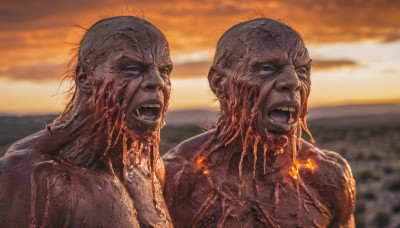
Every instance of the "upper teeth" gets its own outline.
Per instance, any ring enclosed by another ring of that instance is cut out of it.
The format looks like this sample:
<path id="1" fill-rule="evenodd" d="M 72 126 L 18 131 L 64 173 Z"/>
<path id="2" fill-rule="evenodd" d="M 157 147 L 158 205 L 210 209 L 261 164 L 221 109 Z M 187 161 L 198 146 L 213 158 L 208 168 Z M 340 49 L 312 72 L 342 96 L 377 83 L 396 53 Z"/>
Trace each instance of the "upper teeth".
<path id="1" fill-rule="evenodd" d="M 149 107 L 161 108 L 160 107 L 160 105 L 158 104 L 145 104 L 143 105 L 141 106 L 146 108 Z"/>
<path id="2" fill-rule="evenodd" d="M 282 106 L 280 107 L 275 108 L 278 110 L 293 112 L 295 112 L 296 109 L 294 107 Z"/>

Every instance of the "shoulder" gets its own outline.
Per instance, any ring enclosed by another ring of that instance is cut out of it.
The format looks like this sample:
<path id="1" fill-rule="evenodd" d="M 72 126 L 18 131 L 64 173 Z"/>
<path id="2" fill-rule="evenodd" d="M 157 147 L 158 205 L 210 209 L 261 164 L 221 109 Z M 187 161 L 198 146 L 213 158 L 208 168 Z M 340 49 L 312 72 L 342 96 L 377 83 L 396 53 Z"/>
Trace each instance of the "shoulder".
<path id="1" fill-rule="evenodd" d="M 167 205 L 171 208 L 173 206 L 175 197 L 184 197 L 192 191 L 201 174 L 201 170 L 196 167 L 196 156 L 204 150 L 215 131 L 209 131 L 193 137 L 181 143 L 167 153 L 162 157 L 164 161 L 166 174 L 166 180 L 164 188 L 164 193 Z"/>
<path id="2" fill-rule="evenodd" d="M 207 143 L 212 137 L 215 131 L 211 130 L 195 136 L 188 139 L 182 142 L 175 147 L 169 151 L 163 156 L 163 160 L 167 163 L 167 162 L 171 162 L 177 159 L 183 159 L 189 161 L 195 158 L 196 152 L 203 150 Z"/>
<path id="3" fill-rule="evenodd" d="M 31 148 L 21 149 L 23 148 L 15 149 L 11 151 L 8 151 L 6 155 L 0 159 L 0 191 L 10 190 L 4 186 L 11 185 L 15 185 L 19 187 L 27 185 L 29 190 L 32 186 L 32 181 L 38 182 L 43 181 L 48 178 L 50 174 L 54 174 L 60 172 L 62 169 L 60 163 L 64 163 L 58 158 L 47 154 L 43 154 L 36 150 Z M 22 190 L 25 188 L 17 188 Z"/>
<path id="4" fill-rule="evenodd" d="M 299 154 L 300 159 L 306 160 L 311 159 L 315 166 L 315 176 L 319 178 L 326 180 L 321 182 L 330 186 L 334 186 L 343 188 L 349 186 L 354 186 L 354 181 L 351 169 L 346 159 L 342 157 L 338 152 L 321 149 L 308 143 L 304 143 L 302 148 Z M 346 189 L 347 190 L 355 190 L 353 189 Z"/>
<path id="5" fill-rule="evenodd" d="M 36 204 L 45 205 L 38 202 L 45 202 L 46 192 L 49 185 L 48 181 L 49 177 L 48 173 L 53 173 L 49 170 L 54 169 L 55 162 L 42 155 L 33 149 L 14 149 L 11 153 L 7 153 L 4 157 L 0 159 L 0 223 L 8 227 L 27 227 L 29 224 L 36 223 L 36 214 L 44 210 L 43 206 L 33 207 L 31 206 Z"/>
<path id="6" fill-rule="evenodd" d="M 298 156 L 304 160 L 308 159 L 312 159 L 313 164 L 315 167 L 315 172 L 306 174 L 305 182 L 309 182 L 308 184 L 312 186 L 319 191 L 321 197 L 326 202 L 332 210 L 334 215 L 334 219 L 333 223 L 339 226 L 343 226 L 347 227 L 352 217 L 355 208 L 356 192 L 355 182 L 352 173 L 351 169 L 347 161 L 337 152 L 320 149 L 308 143 L 304 143 L 303 147 Z"/>
<path id="7" fill-rule="evenodd" d="M 201 134 L 188 139 L 178 145 L 174 148 L 167 152 L 162 158 L 164 162 L 166 173 L 167 180 L 176 176 L 176 174 L 181 175 L 182 172 L 197 172 L 195 165 L 195 161 L 197 156 L 204 151 L 204 148 L 207 147 L 208 143 L 211 139 L 215 131 L 208 131 Z"/>

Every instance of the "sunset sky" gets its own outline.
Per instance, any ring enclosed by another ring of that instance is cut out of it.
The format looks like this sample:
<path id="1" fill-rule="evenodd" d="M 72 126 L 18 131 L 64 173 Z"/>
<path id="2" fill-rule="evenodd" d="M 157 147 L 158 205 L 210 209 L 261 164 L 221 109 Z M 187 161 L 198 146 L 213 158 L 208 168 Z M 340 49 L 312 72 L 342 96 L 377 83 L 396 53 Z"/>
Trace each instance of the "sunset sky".
<path id="1" fill-rule="evenodd" d="M 208 84 L 206 76 L 211 63 L 218 38 L 228 29 L 239 22 L 264 15 L 271 18 L 281 20 L 296 29 L 303 37 L 314 63 L 312 73 L 311 106 L 318 106 L 363 103 L 400 102 L 400 1 L 382 0 L 327 0 L 323 1 L 315 0 L 249 0 L 245 1 L 233 0 L 202 0 L 194 1 L 174 0 L 170 1 L 158 0 L 34 0 L 0 0 L 0 113 L 55 113 L 60 111 L 65 103 L 63 91 L 69 86 L 67 81 L 60 87 L 62 73 L 67 70 L 67 63 L 72 56 L 71 51 L 79 41 L 85 30 L 98 20 L 107 17 L 122 15 L 133 15 L 143 17 L 158 27 L 169 40 L 174 68 L 172 75 L 172 94 L 170 109 L 211 108 L 215 106 Z"/>

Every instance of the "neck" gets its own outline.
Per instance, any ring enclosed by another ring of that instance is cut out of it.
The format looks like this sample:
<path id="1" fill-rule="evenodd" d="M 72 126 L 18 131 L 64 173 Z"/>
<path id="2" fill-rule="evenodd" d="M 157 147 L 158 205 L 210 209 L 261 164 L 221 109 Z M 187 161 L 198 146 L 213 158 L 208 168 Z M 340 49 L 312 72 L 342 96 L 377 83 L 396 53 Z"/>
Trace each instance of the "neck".
<path id="1" fill-rule="evenodd" d="M 66 127 L 62 130 L 67 131 L 71 131 L 69 135 L 71 139 L 70 142 L 60 149 L 61 156 L 70 162 L 77 165 L 90 167 L 97 166 L 101 165 L 100 158 L 105 153 L 107 146 L 107 137 L 104 131 L 100 131 L 96 129 L 96 121 L 90 111 L 90 108 L 86 107 L 80 107 L 78 106 L 72 113 L 67 120 L 63 123 Z"/>

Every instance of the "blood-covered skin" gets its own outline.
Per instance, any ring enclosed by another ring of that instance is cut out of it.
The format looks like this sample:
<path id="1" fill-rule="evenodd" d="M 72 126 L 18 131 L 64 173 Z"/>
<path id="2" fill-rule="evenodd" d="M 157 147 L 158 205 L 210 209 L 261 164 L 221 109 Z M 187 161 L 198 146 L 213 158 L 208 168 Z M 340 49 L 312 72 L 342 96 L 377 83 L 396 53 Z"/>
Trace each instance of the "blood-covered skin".
<path id="1" fill-rule="evenodd" d="M 293 29 L 282 23 L 268 19 L 258 19 L 239 24 L 227 31 L 218 42 L 216 54 L 208 76 L 211 89 L 216 95 L 221 104 L 220 116 L 215 129 L 183 142 L 163 157 L 166 165 L 166 183 L 164 193 L 175 227 L 212 227 L 349 227 L 353 225 L 352 215 L 355 203 L 354 192 L 354 181 L 349 167 L 344 159 L 334 152 L 322 151 L 301 139 L 303 129 L 312 137 L 306 123 L 307 101 L 310 91 L 310 78 L 311 60 L 301 38 Z"/>
<path id="2" fill-rule="evenodd" d="M 168 105 L 170 90 L 169 76 L 172 69 L 168 44 L 163 34 L 155 27 L 145 20 L 133 17 L 116 17 L 100 21 L 87 31 L 81 42 L 74 76 L 77 89 L 65 111 L 54 123 L 47 126 L 45 130 L 36 133 L 13 144 L 0 162 L 0 222 L 2 227 L 172 227 L 172 223 L 163 198 L 161 185 L 164 179 L 164 166 L 159 154 L 160 129 L 164 124 L 164 118 Z"/>

